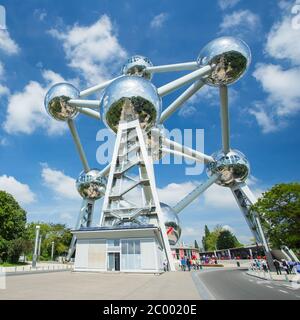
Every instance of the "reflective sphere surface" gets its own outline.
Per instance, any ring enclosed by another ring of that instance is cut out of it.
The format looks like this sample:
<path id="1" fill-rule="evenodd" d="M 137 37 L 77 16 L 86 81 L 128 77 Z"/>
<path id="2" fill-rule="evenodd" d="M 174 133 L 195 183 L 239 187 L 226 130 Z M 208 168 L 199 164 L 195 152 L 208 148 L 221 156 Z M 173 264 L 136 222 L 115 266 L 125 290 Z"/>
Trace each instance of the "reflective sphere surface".
<path id="1" fill-rule="evenodd" d="M 232 150 L 225 155 L 223 151 L 216 152 L 212 156 L 215 160 L 215 162 L 209 163 L 207 165 L 207 171 L 208 177 L 216 173 L 221 173 L 221 177 L 219 179 L 216 183 L 222 186 L 226 186 L 228 187 L 232 186 L 237 183 L 240 183 L 245 181 L 249 175 L 250 171 L 250 167 L 249 163 L 244 154 L 237 150 Z"/>
<path id="2" fill-rule="evenodd" d="M 171 207 L 163 203 L 160 203 L 162 214 L 162 218 L 166 228 L 169 241 L 170 245 L 175 245 L 178 241 L 181 235 L 181 231 L 180 222 L 179 218 L 176 212 L 173 211 Z"/>
<path id="3" fill-rule="evenodd" d="M 203 67 L 209 65 L 215 65 L 215 68 L 209 76 L 202 78 L 207 84 L 215 86 L 231 84 L 241 78 L 248 68 L 251 61 L 251 53 L 247 44 L 243 41 L 233 37 L 221 37 L 210 42 L 203 48 L 198 57 L 197 61 L 200 67 Z"/>
<path id="4" fill-rule="evenodd" d="M 69 99 L 77 99 L 79 96 L 79 91 L 73 85 L 66 83 L 58 83 L 50 88 L 45 97 L 45 102 L 44 100 L 45 107 L 49 115 L 55 119 L 61 121 L 65 121 L 69 119 L 73 119 L 78 113 L 75 107 L 68 104 Z"/>
<path id="5" fill-rule="evenodd" d="M 105 194 L 107 178 L 99 176 L 100 171 L 96 169 L 93 169 L 88 172 L 82 172 L 76 182 L 76 186 L 78 191 L 82 198 L 92 200 L 96 200 L 101 198 Z"/>
<path id="6" fill-rule="evenodd" d="M 161 99 L 157 93 L 156 87 L 149 81 L 143 78 L 135 76 L 124 76 L 113 81 L 105 90 L 101 100 L 100 107 L 104 123 L 115 132 L 117 132 L 119 123 L 121 122 L 129 122 L 138 119 L 143 130 L 148 131 L 156 124 L 159 118 L 161 110 Z"/>
<path id="7" fill-rule="evenodd" d="M 152 78 L 152 74 L 145 69 L 149 67 L 153 66 L 152 62 L 146 57 L 140 55 L 136 55 L 130 58 L 129 58 L 125 65 L 124 65 L 122 69 L 122 73 L 125 75 L 133 75 L 143 77 L 149 80 Z"/>

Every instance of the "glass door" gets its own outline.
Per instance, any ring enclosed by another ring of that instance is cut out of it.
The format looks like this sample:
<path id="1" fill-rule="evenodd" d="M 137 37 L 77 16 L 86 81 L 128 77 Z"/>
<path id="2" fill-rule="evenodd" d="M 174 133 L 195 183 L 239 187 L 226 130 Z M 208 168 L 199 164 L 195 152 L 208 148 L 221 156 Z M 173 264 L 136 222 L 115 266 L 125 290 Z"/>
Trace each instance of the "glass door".
<path id="1" fill-rule="evenodd" d="M 120 253 L 109 252 L 108 255 L 108 265 L 107 267 L 108 271 L 120 271 Z"/>

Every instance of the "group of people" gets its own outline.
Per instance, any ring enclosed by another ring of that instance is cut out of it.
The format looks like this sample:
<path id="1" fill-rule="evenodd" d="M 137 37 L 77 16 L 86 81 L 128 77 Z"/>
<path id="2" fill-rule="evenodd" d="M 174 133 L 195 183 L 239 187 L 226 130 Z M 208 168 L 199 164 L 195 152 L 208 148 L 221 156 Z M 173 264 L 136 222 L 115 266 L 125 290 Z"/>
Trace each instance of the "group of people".
<path id="1" fill-rule="evenodd" d="M 276 259 L 273 260 L 273 261 L 277 274 L 281 276 L 283 270 L 284 272 L 285 270 L 286 274 L 295 274 L 300 273 L 300 262 L 287 261 L 283 259 L 280 261 Z M 262 270 L 266 272 L 270 269 L 269 268 L 267 261 L 264 259 L 254 259 L 252 263 L 250 268 L 255 271 L 260 271 Z"/>
<path id="2" fill-rule="evenodd" d="M 286 272 L 288 274 L 295 274 L 300 273 L 300 262 L 288 261 L 287 261 L 283 259 L 280 261 L 276 259 L 274 259 L 273 262 L 276 269 L 277 274 L 279 275 L 283 274 L 281 272 L 282 270 Z"/>
<path id="3" fill-rule="evenodd" d="M 198 260 L 192 259 L 188 257 L 183 257 L 179 260 L 180 268 L 183 271 L 199 270 L 202 269 L 202 266 L 200 261 Z"/>

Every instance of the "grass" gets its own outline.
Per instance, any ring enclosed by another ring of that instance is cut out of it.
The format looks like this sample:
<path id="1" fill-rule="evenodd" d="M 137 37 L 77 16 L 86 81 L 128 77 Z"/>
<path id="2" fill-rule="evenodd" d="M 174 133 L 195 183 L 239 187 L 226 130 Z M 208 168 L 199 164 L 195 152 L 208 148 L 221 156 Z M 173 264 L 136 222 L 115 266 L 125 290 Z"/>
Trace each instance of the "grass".
<path id="1" fill-rule="evenodd" d="M 21 262 L 16 263 L 12 263 L 4 262 L 5 263 L 0 263 L 0 267 L 10 267 L 19 266 L 23 266 L 27 265 L 27 263 Z"/>

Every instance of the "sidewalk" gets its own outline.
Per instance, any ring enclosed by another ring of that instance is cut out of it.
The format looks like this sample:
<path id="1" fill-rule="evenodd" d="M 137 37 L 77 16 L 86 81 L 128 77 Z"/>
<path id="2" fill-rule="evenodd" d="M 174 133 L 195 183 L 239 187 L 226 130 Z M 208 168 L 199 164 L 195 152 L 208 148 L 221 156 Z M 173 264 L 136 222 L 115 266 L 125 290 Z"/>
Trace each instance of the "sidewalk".
<path id="1" fill-rule="evenodd" d="M 269 272 L 271 271 L 266 272 L 262 270 L 255 270 L 257 271 L 252 270 L 248 270 L 246 273 L 251 276 L 266 280 L 277 281 L 294 286 L 296 283 L 296 285 L 299 284 L 300 286 L 300 274 L 289 274 L 289 275 L 284 272 L 283 271 L 281 275 L 279 275 L 275 272 Z"/>

